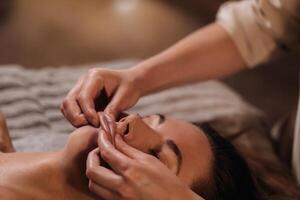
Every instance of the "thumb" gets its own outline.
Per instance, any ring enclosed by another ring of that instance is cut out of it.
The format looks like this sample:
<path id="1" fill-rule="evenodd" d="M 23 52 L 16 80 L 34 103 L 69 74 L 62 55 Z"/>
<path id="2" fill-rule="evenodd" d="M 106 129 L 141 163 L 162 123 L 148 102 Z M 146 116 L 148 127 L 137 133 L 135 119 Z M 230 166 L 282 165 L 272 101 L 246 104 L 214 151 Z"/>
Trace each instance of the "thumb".
<path id="1" fill-rule="evenodd" d="M 132 102 L 132 97 L 127 87 L 120 87 L 116 92 L 113 97 L 111 101 L 107 106 L 104 111 L 111 119 L 116 120 L 117 117 L 119 113 L 127 109 L 131 106 Z"/>

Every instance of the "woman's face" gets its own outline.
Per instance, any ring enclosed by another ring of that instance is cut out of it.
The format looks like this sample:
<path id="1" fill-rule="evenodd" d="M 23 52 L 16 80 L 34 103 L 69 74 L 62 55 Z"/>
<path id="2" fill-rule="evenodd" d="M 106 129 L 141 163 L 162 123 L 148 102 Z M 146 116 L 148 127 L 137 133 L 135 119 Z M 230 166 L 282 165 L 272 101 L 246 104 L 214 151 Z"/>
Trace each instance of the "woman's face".
<path id="1" fill-rule="evenodd" d="M 59 199 L 62 195 L 67 199 L 93 199 L 87 189 L 87 181 L 84 173 L 87 154 L 97 146 L 98 130 L 89 126 L 85 126 L 77 129 L 70 136 L 68 142 L 63 151 L 52 153 L 26 153 L 0 154 L 0 173 L 5 172 L 0 180 L 1 187 L 13 189 L 8 193 L 16 198 L 5 198 L 8 199 L 16 199 L 22 197 L 22 199 L 32 199 L 36 197 L 42 196 L 49 191 L 56 191 L 47 196 L 48 199 Z M 210 177 L 211 172 L 212 154 L 208 140 L 202 131 L 189 123 L 169 118 L 164 119 L 164 117 L 157 115 L 153 115 L 142 118 L 137 115 L 131 115 L 117 122 L 117 132 L 122 135 L 125 141 L 130 145 L 144 152 L 153 154 L 172 171 L 178 175 L 183 182 L 189 186 L 196 180 L 205 183 Z M 45 175 L 52 179 L 44 179 Z"/>
<path id="2" fill-rule="evenodd" d="M 117 134 L 120 134 L 128 144 L 144 152 L 154 155 L 162 162 L 185 183 L 190 186 L 196 180 L 201 182 L 204 184 L 209 180 L 212 168 L 213 154 L 207 137 L 199 128 L 189 123 L 171 118 L 166 118 L 161 115 L 153 115 L 145 117 L 140 117 L 137 113 L 123 118 L 117 122 Z"/>

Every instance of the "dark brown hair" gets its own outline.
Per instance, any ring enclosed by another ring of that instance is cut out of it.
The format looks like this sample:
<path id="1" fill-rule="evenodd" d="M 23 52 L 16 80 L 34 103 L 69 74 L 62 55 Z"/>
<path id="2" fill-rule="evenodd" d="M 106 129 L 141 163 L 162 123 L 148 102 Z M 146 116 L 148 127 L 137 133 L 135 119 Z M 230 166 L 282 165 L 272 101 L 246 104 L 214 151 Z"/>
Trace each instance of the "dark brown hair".
<path id="1" fill-rule="evenodd" d="M 260 156 L 260 154 L 256 154 L 249 151 L 243 152 L 249 164 L 252 173 L 256 180 L 256 184 L 258 189 L 259 189 L 260 199 L 265 200 L 300 200 L 300 189 L 298 186 L 289 169 L 281 163 L 266 159 Z"/>
<path id="2" fill-rule="evenodd" d="M 197 126 L 206 134 L 210 142 L 214 156 L 211 178 L 211 182 L 206 184 L 206 187 L 203 187 L 203 183 L 195 183 L 192 188 L 196 193 L 207 200 L 225 200 L 229 199 L 234 200 L 254 200 L 258 199 L 263 200 L 296 200 L 300 199 L 300 190 L 288 169 L 279 162 L 277 163 L 273 160 L 267 160 L 258 154 L 251 151 L 244 151 L 238 152 L 236 148 L 227 140 L 218 134 L 216 130 L 211 127 L 208 123 L 199 124 L 194 124 Z"/>
<path id="3" fill-rule="evenodd" d="M 211 179 L 210 183 L 207 184 L 208 187 L 203 188 L 203 183 L 197 184 L 196 182 L 193 186 L 192 189 L 205 199 L 210 200 L 253 200 L 258 199 L 258 192 L 254 181 L 251 175 L 250 169 L 245 161 L 239 154 L 233 145 L 228 141 L 222 137 L 207 123 L 204 123 L 198 126 L 207 136 L 211 145 L 212 150 L 214 158 L 213 159 Z"/>

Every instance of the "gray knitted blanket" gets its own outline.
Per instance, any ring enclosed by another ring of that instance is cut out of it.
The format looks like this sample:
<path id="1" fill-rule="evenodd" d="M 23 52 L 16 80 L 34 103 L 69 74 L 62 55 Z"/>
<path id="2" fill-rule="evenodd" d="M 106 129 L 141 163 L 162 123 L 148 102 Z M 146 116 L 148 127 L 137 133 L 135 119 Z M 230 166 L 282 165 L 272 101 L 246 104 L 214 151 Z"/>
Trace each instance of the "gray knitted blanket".
<path id="1" fill-rule="evenodd" d="M 45 68 L 41 70 L 31 70 L 23 68 L 19 66 L 2 66 L 0 69 L 0 111 L 6 115 L 7 122 L 14 145 L 18 151 L 43 151 L 56 150 L 62 147 L 66 141 L 69 133 L 74 129 L 64 118 L 60 112 L 59 107 L 63 98 L 81 74 L 88 70 L 88 67 L 75 67 L 53 68 Z M 245 102 L 242 98 L 229 88 L 220 82 L 214 81 L 204 83 L 181 87 L 162 92 L 144 98 L 129 112 L 137 112 L 143 115 L 157 113 L 161 113 L 181 119 L 193 122 L 199 122 L 218 119 L 222 119 L 228 122 L 224 127 L 228 132 L 236 132 L 250 125 L 259 124 L 264 120 L 262 113 Z M 133 62 L 119 62 L 115 63 L 106 63 L 90 66 L 89 67 L 99 67 L 104 66 L 110 68 L 122 68 L 131 66 Z"/>

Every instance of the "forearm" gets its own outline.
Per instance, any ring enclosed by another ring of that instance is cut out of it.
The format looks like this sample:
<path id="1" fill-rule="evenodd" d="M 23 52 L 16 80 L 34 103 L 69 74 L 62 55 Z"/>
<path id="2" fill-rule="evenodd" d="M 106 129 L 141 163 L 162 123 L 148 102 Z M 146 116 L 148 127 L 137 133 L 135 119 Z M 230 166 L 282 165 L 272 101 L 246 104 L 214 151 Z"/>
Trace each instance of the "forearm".
<path id="1" fill-rule="evenodd" d="M 225 30 L 218 24 L 214 23 L 199 30 L 163 52 L 139 64 L 133 68 L 136 72 L 140 81 L 142 89 L 142 95 L 144 95 L 157 91 L 176 86 L 210 79 L 221 78 L 235 73 L 245 68 L 245 64 L 242 59 L 242 58 L 232 40 Z"/>

